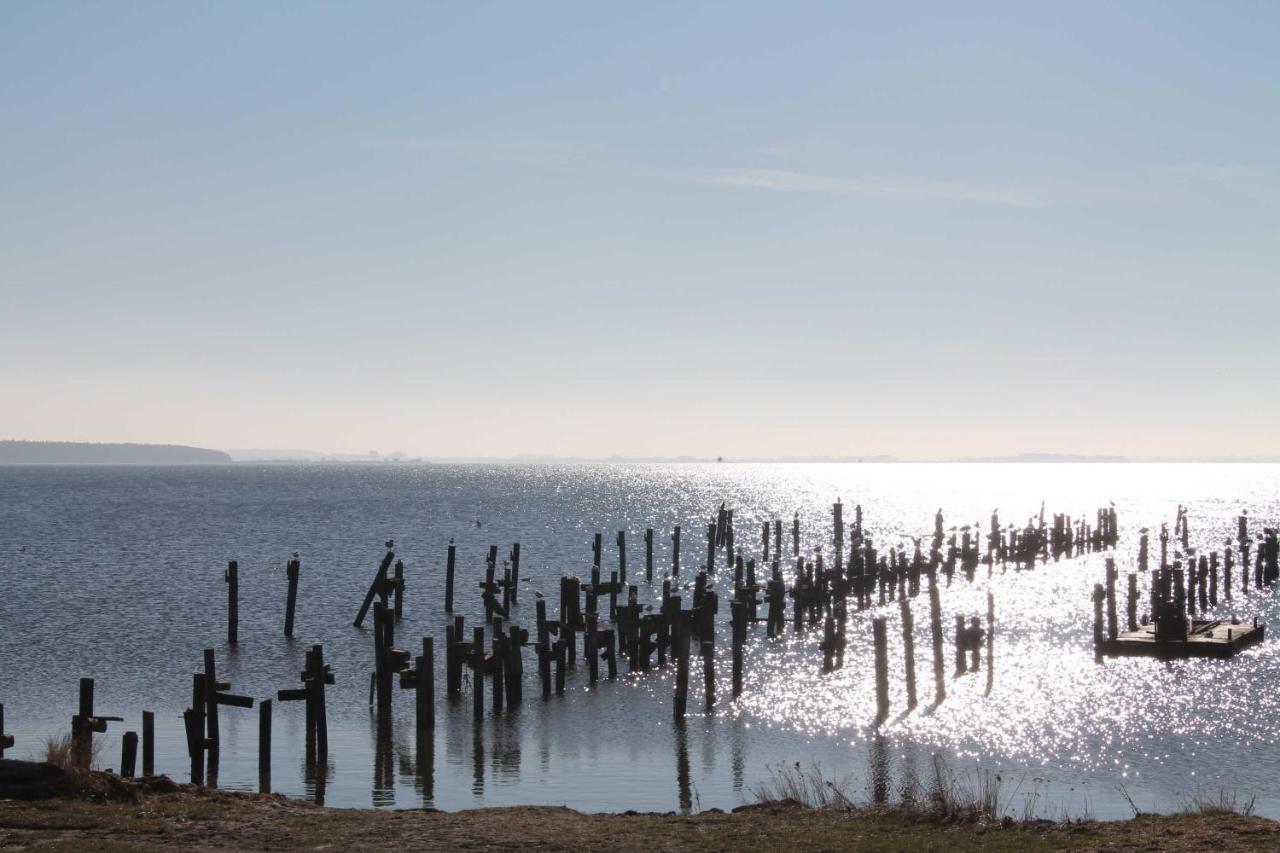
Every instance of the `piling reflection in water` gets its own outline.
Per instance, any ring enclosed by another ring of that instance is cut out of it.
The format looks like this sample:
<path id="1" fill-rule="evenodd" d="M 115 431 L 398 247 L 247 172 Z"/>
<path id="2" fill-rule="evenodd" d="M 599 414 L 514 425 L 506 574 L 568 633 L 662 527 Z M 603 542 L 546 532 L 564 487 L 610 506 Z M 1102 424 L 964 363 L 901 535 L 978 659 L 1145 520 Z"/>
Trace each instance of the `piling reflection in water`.
<path id="1" fill-rule="evenodd" d="M 679 809 L 682 814 L 689 814 L 692 810 L 693 805 L 690 764 L 689 760 L 687 734 L 684 722 L 678 722 L 673 726 L 676 755 L 676 772 Z"/>
<path id="2" fill-rule="evenodd" d="M 395 786 L 392 736 L 392 719 L 390 713 L 377 712 L 374 716 L 374 733 L 375 741 L 373 771 L 372 801 L 374 806 L 390 806 L 395 804 Z"/>
<path id="3" fill-rule="evenodd" d="M 322 761 L 302 761 L 302 773 L 305 795 L 317 805 L 322 806 L 326 805 L 326 791 L 329 780 L 333 777 L 335 770 L 335 763 L 327 757 Z"/>

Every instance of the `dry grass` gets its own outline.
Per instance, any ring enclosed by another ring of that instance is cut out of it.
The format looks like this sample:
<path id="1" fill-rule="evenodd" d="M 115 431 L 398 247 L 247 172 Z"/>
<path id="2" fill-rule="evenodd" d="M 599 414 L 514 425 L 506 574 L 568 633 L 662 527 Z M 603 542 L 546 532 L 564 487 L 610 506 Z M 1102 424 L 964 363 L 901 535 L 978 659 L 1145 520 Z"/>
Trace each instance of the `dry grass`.
<path id="1" fill-rule="evenodd" d="M 74 740 L 68 731 L 60 734 L 47 737 L 45 741 L 43 760 L 58 767 L 70 775 L 74 776 L 83 774 L 87 770 L 97 769 L 100 761 L 103 742 L 99 739 L 94 739 L 92 744 L 89 768 L 80 768 L 75 761 Z"/>
<path id="2" fill-rule="evenodd" d="M 1252 794 L 1246 796 L 1241 794 L 1236 789 L 1220 788 L 1215 795 L 1206 795 L 1201 790 L 1192 795 L 1183 805 L 1182 812 L 1186 814 L 1211 815 L 1232 815 L 1251 816 L 1255 814 L 1256 806 L 1256 795 Z"/>
<path id="3" fill-rule="evenodd" d="M 771 766 L 768 781 L 749 790 L 758 804 L 794 802 L 816 810 L 856 810 L 895 813 L 911 819 L 941 821 L 976 821 L 982 818 L 996 819 L 1004 816 L 1008 804 L 1000 804 L 1001 782 L 999 775 L 984 771 L 962 777 L 953 772 L 941 757 L 935 756 L 927 788 L 914 779 L 899 788 L 899 800 L 868 801 L 854 799 L 851 775 L 838 779 L 828 778 L 821 766 L 815 764 L 806 769 L 799 764 Z"/>

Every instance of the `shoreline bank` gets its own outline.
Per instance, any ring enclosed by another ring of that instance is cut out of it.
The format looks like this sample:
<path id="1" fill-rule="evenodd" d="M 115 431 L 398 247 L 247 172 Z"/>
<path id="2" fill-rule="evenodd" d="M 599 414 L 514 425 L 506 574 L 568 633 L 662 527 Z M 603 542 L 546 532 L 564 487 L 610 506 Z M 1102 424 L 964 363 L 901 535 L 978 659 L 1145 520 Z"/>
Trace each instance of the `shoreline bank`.
<path id="1" fill-rule="evenodd" d="M 0 849 L 75 851 L 120 851 L 346 849 L 441 850 L 480 849 L 713 851 L 718 850 L 996 850 L 1268 850 L 1280 848 L 1280 821 L 1231 813 L 1144 815 L 1122 821 L 1030 821 L 970 819 L 939 821 L 897 810 L 813 809 L 789 800 L 741 807 L 733 812 L 585 814 L 561 807 L 533 806 L 501 807 L 449 812 L 421 809 L 392 811 L 325 807 L 279 795 L 223 791 L 175 783 L 163 777 L 135 782 L 96 772 L 59 797 L 31 800 L 0 800 Z"/>

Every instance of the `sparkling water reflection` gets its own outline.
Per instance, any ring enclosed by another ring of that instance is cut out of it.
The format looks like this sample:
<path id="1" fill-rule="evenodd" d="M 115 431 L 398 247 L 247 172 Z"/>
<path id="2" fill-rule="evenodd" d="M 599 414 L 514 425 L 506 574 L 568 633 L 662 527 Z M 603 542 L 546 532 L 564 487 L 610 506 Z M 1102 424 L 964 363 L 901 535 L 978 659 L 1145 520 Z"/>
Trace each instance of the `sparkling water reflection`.
<path id="1" fill-rule="evenodd" d="M 1235 534 L 1235 515 L 1247 507 L 1257 527 L 1280 518 L 1280 468 L 1263 465 L 722 465 L 696 466 L 247 466 L 177 469 L 0 469 L 0 696 L 19 756 L 37 752 L 44 736 L 68 729 L 79 676 L 96 676 L 99 709 L 127 717 L 104 737 L 104 765 L 114 767 L 124 729 L 137 729 L 142 708 L 157 710 L 158 769 L 185 780 L 188 770 L 180 716 L 203 647 L 217 648 L 220 670 L 239 692 L 263 698 L 296 684 L 306 647 L 321 641 L 339 681 L 330 691 L 330 753 L 324 766 L 304 766 L 302 703 L 276 704 L 272 788 L 336 805 L 461 808 L 484 804 L 561 803 L 588 810 L 729 808 L 748 799 L 775 763 L 820 763 L 831 777 L 850 776 L 870 800 L 915 796 L 941 754 L 960 776 L 982 768 L 1001 774 L 1010 800 L 1034 794 L 1042 813 L 1127 814 L 1119 783 L 1143 810 L 1176 807 L 1189 796 L 1226 787 L 1257 794 L 1260 812 L 1280 817 L 1280 801 L 1269 791 L 1280 757 L 1274 639 L 1230 661 L 1161 662 L 1138 658 L 1092 661 L 1090 589 L 1103 577 L 1101 553 L 1023 571 L 979 570 L 972 584 L 960 575 L 941 591 L 949 660 L 953 614 L 984 614 L 988 589 L 996 600 L 995 690 L 985 697 L 983 677 L 948 678 L 946 702 L 933 708 L 927 596 L 913 599 L 920 708 L 907 714 L 898 604 L 851 615 L 844 669 L 821 673 L 820 630 L 766 641 L 762 624 L 751 630 L 742 698 L 729 701 L 727 606 L 717 643 L 718 705 L 705 715 L 697 676 L 684 727 L 672 726 L 670 668 L 588 686 L 584 666 L 571 674 L 565 696 L 541 700 L 531 664 L 522 707 L 474 725 L 468 697 L 455 705 L 443 698 L 443 655 L 437 655 L 438 714 L 434 750 L 418 754 L 409 691 L 399 694 L 386 738 L 366 703 L 373 634 L 349 625 L 389 537 L 409 568 L 405 617 L 397 633 L 407 647 L 427 633 L 443 643 L 443 562 L 449 537 L 459 542 L 458 609 L 472 626 L 483 615 L 478 590 L 488 544 L 520 541 L 526 585 L 514 621 L 531 627 L 535 589 L 555 599 L 561 572 L 589 573 L 591 534 L 626 529 L 632 583 L 643 565 L 643 529 L 655 527 L 655 583 L 638 582 L 642 604 L 658 601 L 674 523 L 685 527 L 680 583 L 688 588 L 704 553 L 702 525 L 722 500 L 735 507 L 736 543 L 758 553 L 760 523 L 800 512 L 805 551 L 830 542 L 830 502 L 861 503 L 867 529 L 880 546 L 929 533 L 939 505 L 949 525 L 984 522 L 997 507 L 1004 522 L 1022 522 L 1045 506 L 1080 517 L 1113 499 L 1119 512 L 1121 576 L 1134 568 L 1138 528 L 1172 521 L 1178 502 L 1189 507 L 1193 545 L 1219 547 Z M 226 787 L 257 786 L 256 712 L 226 709 L 218 783 Z M 877 614 L 889 619 L 891 714 L 877 732 L 870 620 Z M 240 645 L 226 649 L 222 569 L 229 558 L 240 564 Z M 283 638 L 284 562 L 294 550 L 303 555 L 296 641 Z M 1237 592 L 1215 612 L 1274 622 L 1277 607 L 1271 592 Z M 721 569 L 715 581 L 731 588 L 732 574 Z"/>

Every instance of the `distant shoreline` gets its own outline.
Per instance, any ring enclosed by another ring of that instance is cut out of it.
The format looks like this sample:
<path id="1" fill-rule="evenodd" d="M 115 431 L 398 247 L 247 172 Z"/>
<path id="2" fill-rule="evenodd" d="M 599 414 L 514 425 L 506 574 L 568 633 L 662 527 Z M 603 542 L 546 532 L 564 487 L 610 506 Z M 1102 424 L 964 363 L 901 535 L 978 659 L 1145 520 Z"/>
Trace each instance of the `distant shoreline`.
<path id="1" fill-rule="evenodd" d="M 388 455 L 331 453 L 300 450 L 218 450 L 184 445 L 0 440 L 0 466 L 169 465 L 452 465 L 465 464 L 486 465 L 667 464 L 993 464 L 1280 464 L 1280 457 L 1137 458 L 1118 456 L 1031 453 L 1003 456 L 942 459 L 912 459 L 881 455 L 830 457 L 823 456 L 722 458 L 689 456 L 653 457 L 610 456 L 594 457 L 529 455 L 506 457 L 421 457 L 398 453 Z"/>

